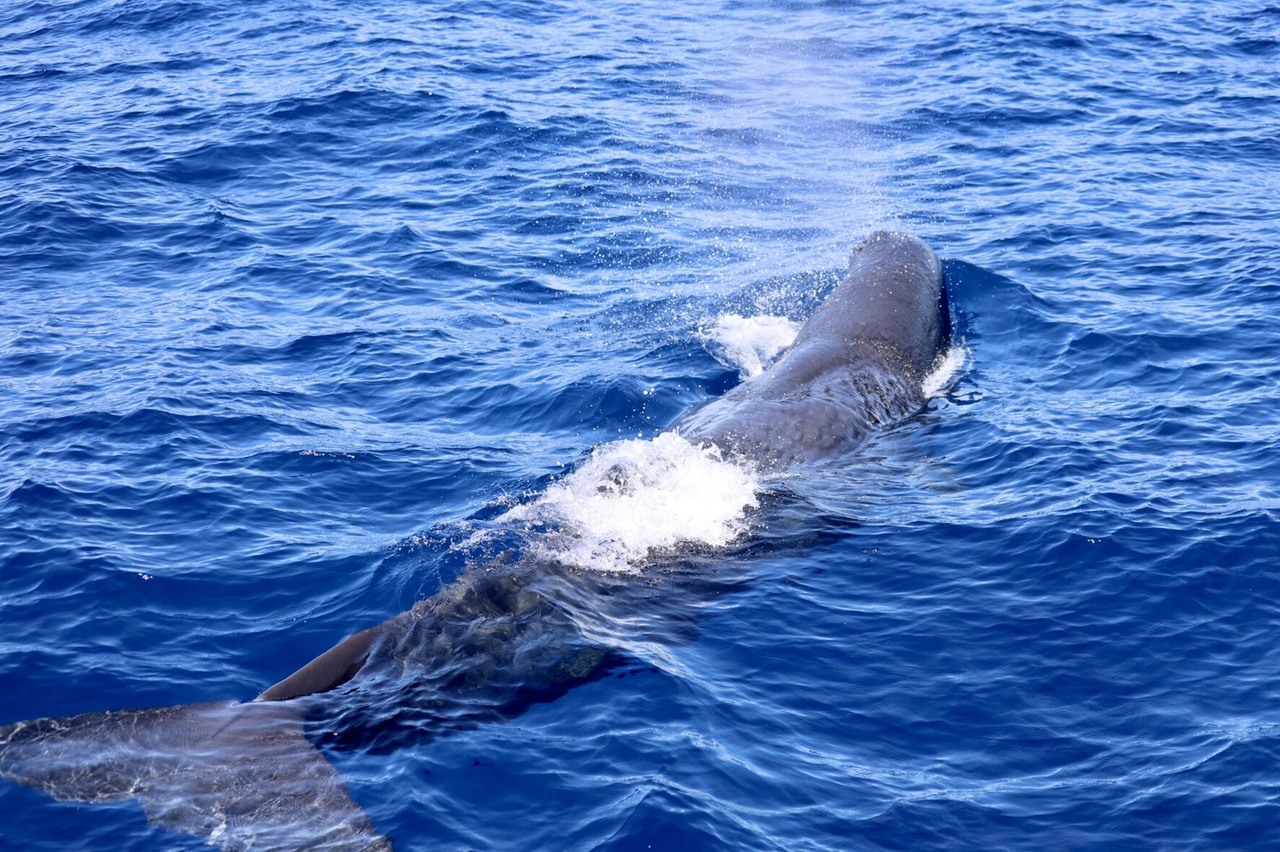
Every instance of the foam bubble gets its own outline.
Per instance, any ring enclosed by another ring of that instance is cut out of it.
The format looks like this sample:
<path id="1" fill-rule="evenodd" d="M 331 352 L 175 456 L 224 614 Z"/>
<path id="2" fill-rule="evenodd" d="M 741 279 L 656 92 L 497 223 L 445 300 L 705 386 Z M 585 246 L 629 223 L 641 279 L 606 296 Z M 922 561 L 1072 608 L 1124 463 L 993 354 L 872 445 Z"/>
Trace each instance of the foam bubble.
<path id="1" fill-rule="evenodd" d="M 765 315 L 746 317 L 735 314 L 721 314 L 711 327 L 700 332 L 700 336 L 713 356 L 724 365 L 738 370 L 744 379 L 759 374 L 784 350 L 793 342 L 800 328 L 799 324 L 783 316 Z"/>
<path id="2" fill-rule="evenodd" d="M 952 344 L 944 356 L 930 374 L 925 377 L 922 383 L 922 391 L 927 400 L 943 394 L 949 387 L 969 359 L 969 350 L 963 342 L 957 342 Z"/>
<path id="3" fill-rule="evenodd" d="M 759 480 L 753 472 L 722 459 L 717 448 L 693 445 L 674 433 L 664 433 L 651 440 L 626 440 L 598 446 L 585 462 L 529 503 L 515 506 L 497 521 L 526 524 L 540 533 L 532 539 L 541 557 L 587 569 L 614 572 L 634 571 L 652 556 L 682 545 L 727 546 L 747 530 L 747 513 L 758 506 Z"/>

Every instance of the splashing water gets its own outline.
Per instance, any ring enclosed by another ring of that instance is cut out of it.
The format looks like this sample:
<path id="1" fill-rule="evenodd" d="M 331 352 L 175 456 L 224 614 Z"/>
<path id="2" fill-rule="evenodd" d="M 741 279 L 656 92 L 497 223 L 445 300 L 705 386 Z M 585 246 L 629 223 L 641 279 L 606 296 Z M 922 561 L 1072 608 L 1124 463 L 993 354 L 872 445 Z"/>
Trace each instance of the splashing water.
<path id="1" fill-rule="evenodd" d="M 948 389 L 969 360 L 969 350 L 962 340 L 952 344 L 948 350 L 935 367 L 922 381 L 922 392 L 927 400 L 944 394 Z"/>
<path id="2" fill-rule="evenodd" d="M 783 316 L 765 315 L 746 317 L 735 314 L 721 314 L 709 329 L 701 330 L 700 336 L 710 353 L 725 366 L 736 369 L 744 379 L 758 375 L 792 343 L 800 328 L 799 324 Z"/>
<path id="3" fill-rule="evenodd" d="M 587 569 L 610 572 L 633 572 L 653 555 L 682 545 L 727 546 L 748 529 L 747 513 L 758 506 L 759 478 L 751 470 L 722 459 L 718 448 L 694 445 L 674 433 L 664 433 L 651 440 L 627 440 L 602 445 L 581 465 L 529 503 L 516 506 L 498 520 L 525 524 L 532 528 L 551 527 L 551 534 L 537 536 L 535 546 L 541 557 Z"/>

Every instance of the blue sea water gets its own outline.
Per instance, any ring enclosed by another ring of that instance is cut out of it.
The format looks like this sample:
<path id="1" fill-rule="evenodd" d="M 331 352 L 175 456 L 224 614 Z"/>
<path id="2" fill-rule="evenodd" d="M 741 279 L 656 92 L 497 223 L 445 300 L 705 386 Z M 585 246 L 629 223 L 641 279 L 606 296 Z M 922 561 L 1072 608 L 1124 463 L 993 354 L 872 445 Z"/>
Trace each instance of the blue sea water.
<path id="1" fill-rule="evenodd" d="M 512 718 L 381 750 L 333 750 L 353 795 L 399 849 L 588 849 L 1273 848 L 1280 839 L 1280 148 L 1280 6 L 1265 2 L 634 2 L 232 3 L 225 0 L 14 0 L 0 15 L 0 721 L 253 696 L 333 643 L 434 593 L 477 557 L 472 534 L 549 491 L 596 447 L 655 438 L 679 413 L 737 382 L 708 333 L 724 315 L 805 317 L 834 282 L 859 236 L 881 226 L 919 233 L 943 255 L 965 363 L 928 408 L 839 463 L 765 482 L 736 539 L 696 550 L 727 589 L 697 602 L 697 627 L 679 642 L 616 637 L 632 665 Z M 0 788 L 0 847 L 26 850 L 206 848 L 148 825 L 137 804 L 73 805 L 7 784 Z M 675 496 L 663 505 L 680 518 L 705 508 Z M 659 557 L 631 581 L 662 584 Z"/>

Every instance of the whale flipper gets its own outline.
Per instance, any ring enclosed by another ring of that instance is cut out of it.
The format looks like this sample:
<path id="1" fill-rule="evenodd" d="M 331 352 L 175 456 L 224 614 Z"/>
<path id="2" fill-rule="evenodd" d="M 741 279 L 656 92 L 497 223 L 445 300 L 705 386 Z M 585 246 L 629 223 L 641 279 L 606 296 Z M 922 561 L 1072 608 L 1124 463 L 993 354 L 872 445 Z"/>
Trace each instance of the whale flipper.
<path id="1" fill-rule="evenodd" d="M 0 727 L 0 777 L 44 791 L 55 799 L 93 803 L 137 798 L 152 824 L 207 839 L 224 850 L 307 848 L 332 852 L 373 852 L 392 848 L 350 796 L 338 771 L 304 736 L 301 708 L 280 702 L 219 702 L 171 707 L 83 714 L 65 718 L 28 721 Z"/>
<path id="2" fill-rule="evenodd" d="M 387 623 L 385 622 L 348 637 L 286 678 L 270 687 L 258 696 L 258 701 L 278 701 L 331 690 L 349 681 L 364 665 L 374 642 L 384 633 Z"/>

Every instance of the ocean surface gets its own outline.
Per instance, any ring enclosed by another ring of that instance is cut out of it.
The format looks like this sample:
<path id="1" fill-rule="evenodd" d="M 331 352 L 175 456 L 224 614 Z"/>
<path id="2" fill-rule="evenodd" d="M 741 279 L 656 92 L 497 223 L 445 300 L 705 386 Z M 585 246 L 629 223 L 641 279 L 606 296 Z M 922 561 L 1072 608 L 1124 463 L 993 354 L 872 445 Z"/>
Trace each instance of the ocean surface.
<path id="1" fill-rule="evenodd" d="M 0 18 L 0 721 L 253 696 L 344 637 L 430 596 L 470 566 L 515 548 L 679 596 L 670 566 L 698 566 L 715 589 L 688 601 L 687 630 L 615 634 L 628 665 L 502 722 L 405 738 L 393 748 L 330 748 L 353 796 L 398 849 L 1265 849 L 1280 843 L 1280 15 L 1275 2 L 703 2 L 232 2 L 224 0 L 13 0 Z M 761 368 L 839 279 L 851 248 L 874 227 L 915 232 L 943 256 L 957 333 L 950 366 L 925 410 L 834 463 L 755 477 L 660 436 L 678 415 Z M 0 848 L 34 850 L 204 849 L 204 841 L 149 826 L 137 803 L 77 804 L 0 784 Z M 648 470 L 623 503 L 576 478 Z"/>

